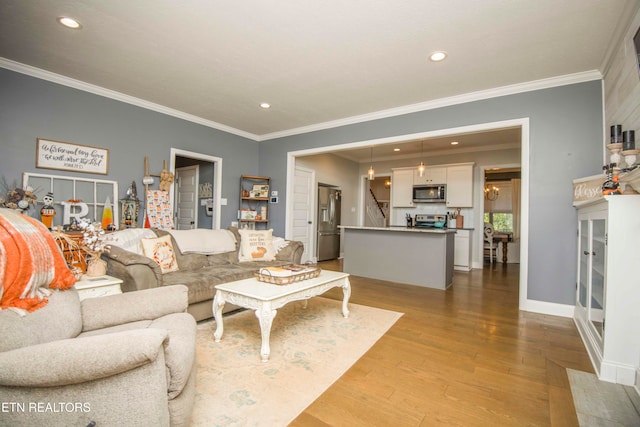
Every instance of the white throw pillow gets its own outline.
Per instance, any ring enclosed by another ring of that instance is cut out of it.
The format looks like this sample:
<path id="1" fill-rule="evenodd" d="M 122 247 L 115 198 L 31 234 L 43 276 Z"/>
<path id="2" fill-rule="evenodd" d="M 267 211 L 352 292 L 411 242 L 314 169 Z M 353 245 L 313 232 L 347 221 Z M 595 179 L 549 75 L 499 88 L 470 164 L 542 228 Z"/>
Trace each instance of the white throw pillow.
<path id="1" fill-rule="evenodd" d="M 238 231 L 241 237 L 239 255 L 239 262 L 254 261 L 271 261 L 275 260 L 275 253 L 272 242 L 273 238 L 272 236 L 273 230 L 250 230 L 242 229 Z"/>
<path id="2" fill-rule="evenodd" d="M 145 256 L 146 256 L 154 260 L 160 267 L 163 274 L 166 273 L 178 270 L 178 266 L 171 240 L 171 235 L 166 235 L 161 237 L 150 239 L 141 239 L 141 242 Z"/>

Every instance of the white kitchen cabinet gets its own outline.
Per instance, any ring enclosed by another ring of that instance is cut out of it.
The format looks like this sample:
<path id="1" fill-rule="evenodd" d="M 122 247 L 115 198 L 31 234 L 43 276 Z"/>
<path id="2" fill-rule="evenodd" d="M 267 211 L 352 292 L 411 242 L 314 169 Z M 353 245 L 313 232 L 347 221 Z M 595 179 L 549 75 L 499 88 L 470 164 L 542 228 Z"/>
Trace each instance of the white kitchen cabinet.
<path id="1" fill-rule="evenodd" d="M 426 167 L 425 171 L 422 177 L 419 176 L 419 172 L 417 168 L 413 169 L 414 171 L 413 181 L 413 185 L 447 184 L 447 167 Z"/>
<path id="2" fill-rule="evenodd" d="M 395 169 L 392 171 L 391 192 L 392 208 L 406 207 L 414 207 L 413 196 L 413 180 L 414 168 L 407 168 L 405 169 Z"/>
<path id="3" fill-rule="evenodd" d="M 471 271 L 471 266 L 472 230 L 468 229 L 457 229 L 454 240 L 454 270 Z"/>
<path id="4" fill-rule="evenodd" d="M 473 164 L 460 165 L 450 166 L 446 168 L 446 182 L 447 186 L 446 195 L 446 206 L 453 208 L 462 208 L 473 207 Z"/>
<path id="5" fill-rule="evenodd" d="M 640 195 L 619 195 L 602 197 L 593 201 L 583 202 L 578 207 L 578 246 L 577 287 L 574 320 L 599 378 L 605 381 L 633 386 L 640 361 L 640 289 L 637 273 L 640 262 L 640 252 L 637 247 L 640 237 Z"/>

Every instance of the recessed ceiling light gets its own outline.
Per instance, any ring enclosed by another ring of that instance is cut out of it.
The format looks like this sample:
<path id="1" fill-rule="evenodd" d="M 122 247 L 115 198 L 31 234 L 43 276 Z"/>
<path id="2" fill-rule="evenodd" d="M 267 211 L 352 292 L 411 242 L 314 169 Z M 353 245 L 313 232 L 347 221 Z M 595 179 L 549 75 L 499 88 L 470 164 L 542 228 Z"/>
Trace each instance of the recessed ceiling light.
<path id="1" fill-rule="evenodd" d="M 430 56 L 429 59 L 434 62 L 438 62 L 443 60 L 447 57 L 447 53 L 443 51 L 435 51 L 437 52 L 433 52 Z"/>
<path id="2" fill-rule="evenodd" d="M 394 148 L 393 151 L 395 152 L 399 152 L 400 150 L 400 148 Z"/>
<path id="3" fill-rule="evenodd" d="M 58 17 L 57 20 L 60 24 L 68 28 L 75 29 L 79 29 L 81 28 L 81 24 L 76 20 L 72 18 L 68 17 Z"/>
<path id="4" fill-rule="evenodd" d="M 449 144 L 453 145 L 457 145 L 460 143 L 457 141 L 453 141 Z"/>
<path id="5" fill-rule="evenodd" d="M 260 103 L 260 107 L 264 109 L 268 109 L 272 106 L 268 103 L 264 102 L 262 103 Z"/>

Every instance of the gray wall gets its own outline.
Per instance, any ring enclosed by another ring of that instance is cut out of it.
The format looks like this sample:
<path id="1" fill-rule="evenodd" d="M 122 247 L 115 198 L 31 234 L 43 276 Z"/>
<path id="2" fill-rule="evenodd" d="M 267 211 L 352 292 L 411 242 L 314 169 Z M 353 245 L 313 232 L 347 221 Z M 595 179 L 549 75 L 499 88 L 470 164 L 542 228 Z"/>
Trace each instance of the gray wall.
<path id="1" fill-rule="evenodd" d="M 124 196 L 128 185 L 135 180 L 139 191 L 144 188 L 142 181 L 144 173 L 144 156 L 148 156 L 150 172 L 158 174 L 162 168 L 163 160 L 169 161 L 171 147 L 205 154 L 222 158 L 222 197 L 228 198 L 228 206 L 222 206 L 221 227 L 227 227 L 237 216 L 240 174 L 257 174 L 259 148 L 257 142 L 221 131 L 114 100 L 49 82 L 0 68 L 0 173 L 8 182 L 21 181 L 23 171 L 48 174 L 117 180 L 120 185 L 120 197 Z M 36 141 L 38 137 L 110 149 L 108 175 L 96 175 L 35 168 L 35 157 Z"/>
<path id="2" fill-rule="evenodd" d="M 528 274 L 528 299 L 573 305 L 575 300 L 576 250 L 576 213 L 572 205 L 573 194 L 572 179 L 601 173 L 603 146 L 602 103 L 601 81 L 593 81 L 473 102 L 441 108 L 262 142 L 260 146 L 260 174 L 271 176 L 276 187 L 284 188 L 286 181 L 286 153 L 292 151 L 458 127 L 528 117 L 530 121 L 530 186 Z M 282 202 L 272 208 L 273 227 L 277 234 L 283 234 L 285 226 L 286 195 L 282 192 Z"/>

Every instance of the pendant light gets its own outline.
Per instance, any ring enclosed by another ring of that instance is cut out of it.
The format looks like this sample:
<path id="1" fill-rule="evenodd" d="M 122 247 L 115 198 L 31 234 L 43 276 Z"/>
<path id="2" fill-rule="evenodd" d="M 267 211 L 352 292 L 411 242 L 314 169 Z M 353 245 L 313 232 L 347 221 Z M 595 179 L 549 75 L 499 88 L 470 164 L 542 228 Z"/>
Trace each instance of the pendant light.
<path id="1" fill-rule="evenodd" d="M 373 181 L 374 179 L 374 175 L 375 173 L 373 168 L 372 155 L 373 148 L 371 146 L 370 151 L 370 158 L 371 162 L 370 163 L 370 167 L 368 170 L 368 180 Z"/>
<path id="2" fill-rule="evenodd" d="M 418 165 L 419 176 L 422 177 L 424 176 L 425 170 L 426 168 L 424 163 L 421 159 L 419 166 Z M 423 142 L 421 142 L 421 158 L 423 157 Z"/>

